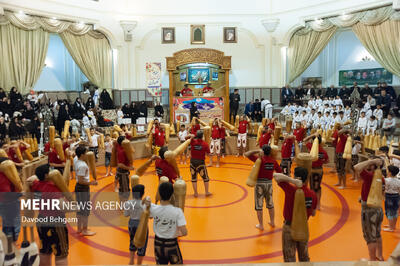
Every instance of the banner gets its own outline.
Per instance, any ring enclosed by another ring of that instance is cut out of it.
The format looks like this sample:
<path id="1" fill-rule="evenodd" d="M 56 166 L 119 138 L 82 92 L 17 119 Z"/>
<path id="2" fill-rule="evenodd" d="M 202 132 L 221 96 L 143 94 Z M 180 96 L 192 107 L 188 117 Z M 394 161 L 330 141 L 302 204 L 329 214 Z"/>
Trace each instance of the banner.
<path id="1" fill-rule="evenodd" d="M 198 110 L 201 113 L 199 118 L 205 122 L 209 122 L 209 119 L 219 118 L 224 119 L 224 99 L 221 97 L 179 97 L 175 97 L 173 106 L 174 114 L 174 121 L 178 120 L 182 123 L 190 123 L 190 109 L 193 101 L 195 102 Z"/>
<path id="2" fill-rule="evenodd" d="M 146 63 L 146 86 L 149 93 L 153 96 L 158 96 L 158 97 L 162 96 L 161 83 L 161 74 L 162 76 L 161 67 L 161 63 Z"/>
<path id="3" fill-rule="evenodd" d="M 361 69 L 347 70 L 343 70 L 339 71 L 339 86 L 348 85 L 353 85 L 353 82 L 357 82 L 360 85 L 364 85 L 364 83 L 368 83 L 370 85 L 377 85 L 378 82 L 385 82 L 391 85 L 393 77 L 393 74 L 383 68 L 375 68 L 371 69 Z"/>

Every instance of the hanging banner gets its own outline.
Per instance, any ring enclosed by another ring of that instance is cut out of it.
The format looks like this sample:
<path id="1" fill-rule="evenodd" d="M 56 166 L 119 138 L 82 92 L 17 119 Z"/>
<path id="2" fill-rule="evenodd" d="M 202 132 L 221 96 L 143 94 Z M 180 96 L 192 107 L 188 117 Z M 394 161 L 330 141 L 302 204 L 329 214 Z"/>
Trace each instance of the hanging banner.
<path id="1" fill-rule="evenodd" d="M 161 67 L 161 63 L 146 63 L 146 86 L 149 93 L 153 96 L 158 96 L 158 97 L 162 96 L 161 83 L 161 74 L 162 76 Z"/>
<path id="2" fill-rule="evenodd" d="M 174 97 L 173 104 L 174 117 L 174 121 L 178 120 L 182 123 L 186 124 L 190 123 L 190 109 L 193 101 L 195 102 L 198 110 L 200 114 L 199 118 L 204 121 L 207 122 L 211 119 L 217 118 L 224 119 L 224 99 L 221 97 Z"/>

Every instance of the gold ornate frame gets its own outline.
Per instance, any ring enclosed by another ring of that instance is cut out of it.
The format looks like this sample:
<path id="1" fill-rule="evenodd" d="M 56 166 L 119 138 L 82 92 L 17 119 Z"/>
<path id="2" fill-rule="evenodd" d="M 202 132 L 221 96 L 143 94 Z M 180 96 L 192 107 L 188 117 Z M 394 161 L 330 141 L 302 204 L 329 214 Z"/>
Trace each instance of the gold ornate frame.
<path id="1" fill-rule="evenodd" d="M 224 113 L 225 119 L 229 119 L 229 103 L 228 105 L 229 97 L 229 72 L 231 69 L 231 56 L 225 56 L 224 52 L 213 49 L 205 48 L 195 48 L 191 49 L 187 49 L 179 51 L 174 53 L 172 57 L 166 57 L 166 66 L 169 73 L 169 94 L 170 116 L 171 122 L 173 118 L 173 110 L 174 84 L 173 72 L 177 70 L 178 67 L 186 64 L 197 63 L 209 63 L 219 65 L 221 69 L 225 71 L 225 96 Z"/>
<path id="2" fill-rule="evenodd" d="M 205 44 L 205 25 L 191 25 L 190 28 L 190 34 L 191 40 L 191 44 Z M 195 41 L 194 38 L 194 32 L 196 28 L 200 28 L 202 33 L 202 41 Z"/>

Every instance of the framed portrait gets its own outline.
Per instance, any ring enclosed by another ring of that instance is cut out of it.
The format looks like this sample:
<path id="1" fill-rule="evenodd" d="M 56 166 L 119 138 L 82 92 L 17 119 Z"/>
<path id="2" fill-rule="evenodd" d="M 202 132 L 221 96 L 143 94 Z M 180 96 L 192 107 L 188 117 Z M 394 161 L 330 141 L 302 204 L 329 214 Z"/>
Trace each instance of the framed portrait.
<path id="1" fill-rule="evenodd" d="M 223 30 L 223 42 L 226 43 L 237 43 L 237 36 L 236 27 L 224 27 Z"/>
<path id="2" fill-rule="evenodd" d="M 181 72 L 180 73 L 180 81 L 186 81 L 187 77 L 187 72 L 185 71 Z"/>
<path id="3" fill-rule="evenodd" d="M 175 28 L 173 27 L 168 27 L 166 28 L 162 28 L 162 32 L 161 30 L 162 36 L 162 43 L 164 44 L 175 43 Z"/>
<path id="4" fill-rule="evenodd" d="M 191 44 L 205 44 L 205 25 L 191 25 Z"/>
<path id="5" fill-rule="evenodd" d="M 213 70 L 212 73 L 212 80 L 214 81 L 218 80 L 218 70 Z"/>

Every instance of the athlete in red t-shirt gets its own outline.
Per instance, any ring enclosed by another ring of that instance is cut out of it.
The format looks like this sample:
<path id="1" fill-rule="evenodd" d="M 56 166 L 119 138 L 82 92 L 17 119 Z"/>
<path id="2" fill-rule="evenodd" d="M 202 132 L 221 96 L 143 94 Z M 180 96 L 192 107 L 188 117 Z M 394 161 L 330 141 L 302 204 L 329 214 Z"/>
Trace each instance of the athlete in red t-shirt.
<path id="1" fill-rule="evenodd" d="M 280 166 L 282 169 L 283 174 L 290 176 L 291 174 L 291 167 L 292 163 L 291 159 L 293 146 L 294 142 L 295 136 L 284 132 L 283 137 L 284 135 L 284 140 L 281 147 L 281 156 L 282 158 Z"/>
<path id="2" fill-rule="evenodd" d="M 246 119 L 244 119 L 244 116 L 240 116 L 239 121 L 238 133 L 237 142 L 237 147 L 238 151 L 237 156 L 238 158 L 242 153 L 243 155 L 247 145 L 247 130 L 249 126 L 249 120 L 246 116 Z"/>
<path id="3" fill-rule="evenodd" d="M 338 178 L 338 182 L 335 186 L 341 186 L 338 188 L 342 189 L 346 188 L 346 178 L 345 167 L 346 161 L 343 157 L 344 150 L 348 135 L 351 131 L 347 129 L 340 129 L 342 130 L 338 131 L 338 135 L 335 153 L 337 157 L 336 166 Z"/>
<path id="4" fill-rule="evenodd" d="M 69 244 L 68 237 L 68 231 L 67 224 L 62 222 L 44 222 L 46 223 L 37 222 L 36 225 L 41 244 L 40 255 L 40 263 L 44 265 L 51 265 L 52 257 L 53 253 L 55 257 L 55 265 L 67 265 L 68 263 Z M 40 195 L 41 200 L 54 200 L 56 199 L 65 200 L 63 194 L 59 188 L 52 182 L 46 180 L 49 172 L 49 165 L 42 165 L 36 168 L 35 175 L 28 178 L 27 183 L 30 188 L 30 191 Z M 44 205 L 41 204 L 38 216 L 38 220 L 42 220 L 52 218 L 65 219 L 65 214 L 63 211 L 50 209 Z"/>
<path id="5" fill-rule="evenodd" d="M 125 200 L 129 198 L 129 194 L 130 188 L 129 184 L 130 180 L 129 181 L 130 170 L 134 170 L 134 167 L 130 164 L 127 156 L 122 146 L 122 142 L 125 138 L 124 136 L 120 136 L 117 140 L 116 146 L 117 158 L 117 167 L 115 179 L 118 180 L 119 184 L 119 194 L 121 199 Z"/>
<path id="6" fill-rule="evenodd" d="M 295 241 L 292 237 L 291 232 L 291 224 L 293 216 L 293 212 L 295 196 L 297 189 L 302 189 L 304 193 L 307 216 L 307 220 L 311 215 L 315 217 L 317 202 L 317 198 L 315 192 L 309 189 L 306 184 L 308 175 L 307 169 L 300 167 L 296 167 L 294 171 L 294 179 L 285 175 L 277 173 L 274 174 L 274 178 L 285 194 L 284 211 L 283 210 L 284 222 L 282 230 L 282 238 L 283 256 L 285 262 L 296 262 L 296 251 L 297 249 L 299 261 L 309 261 L 310 259 L 308 253 L 308 241 L 306 242 Z"/>
<path id="7" fill-rule="evenodd" d="M 372 261 L 383 261 L 382 249 L 381 226 L 383 219 L 383 212 L 382 207 L 371 207 L 367 205 L 367 202 L 373 180 L 374 173 L 378 167 L 380 168 L 383 164 L 383 160 L 379 158 L 372 159 L 359 163 L 353 167 L 354 169 L 359 175 L 363 181 L 361 192 L 361 213 L 362 229 L 364 238 L 367 243 L 370 259 Z M 382 177 L 382 186 L 385 181 Z"/>
<path id="8" fill-rule="evenodd" d="M 217 162 L 216 167 L 219 167 L 220 163 L 221 151 L 221 126 L 217 118 L 215 118 L 211 129 L 211 133 L 210 152 L 210 162 L 208 166 L 211 167 L 213 166 L 213 156 L 216 155 L 217 157 Z"/>
<path id="9" fill-rule="evenodd" d="M 189 88 L 187 84 L 185 84 L 183 89 L 181 91 L 181 96 L 193 96 L 193 92 L 192 89 Z"/>
<path id="10" fill-rule="evenodd" d="M 318 198 L 318 202 L 317 209 L 320 210 L 321 192 L 321 185 L 323 174 L 323 164 L 324 164 L 328 163 L 329 159 L 328 155 L 324 148 L 323 148 L 321 136 L 317 133 L 314 134 L 309 136 L 304 139 L 304 141 L 309 151 L 311 151 L 312 146 L 312 142 L 308 142 L 309 140 L 313 140 L 317 135 L 318 137 L 319 143 L 319 147 L 318 158 L 316 161 L 312 162 L 312 169 L 310 177 L 311 179 L 310 184 L 310 188 L 316 193 Z"/>
<path id="11" fill-rule="evenodd" d="M 191 135 L 191 156 L 190 163 L 191 179 L 194 192 L 194 197 L 198 197 L 197 186 L 197 173 L 201 176 L 204 182 L 206 196 L 213 195 L 209 191 L 209 178 L 205 163 L 205 159 L 206 155 L 210 153 L 210 149 L 208 144 L 203 139 L 203 130 L 198 130 L 196 136 Z"/>
<path id="12" fill-rule="evenodd" d="M 301 144 L 305 136 L 305 132 L 306 133 L 304 128 L 302 127 L 301 126 L 300 122 L 297 122 L 296 125 L 296 129 L 294 129 L 293 134 L 296 138 L 296 139 L 299 144 L 301 150 Z"/>
<path id="13" fill-rule="evenodd" d="M 245 155 L 247 158 L 254 162 L 259 158 L 262 160 L 261 165 L 256 185 L 254 189 L 255 197 L 255 210 L 256 210 L 259 223 L 255 226 L 260 230 L 264 230 L 263 221 L 263 206 L 264 198 L 266 201 L 266 206 L 269 212 L 270 219 L 269 223 L 271 227 L 275 227 L 274 216 L 274 207 L 272 193 L 272 183 L 273 173 L 276 172 L 281 173 L 282 171 L 278 163 L 274 158 L 270 157 L 271 151 L 271 147 L 265 144 L 260 152 L 260 150 L 255 150 L 246 152 Z"/>
<path id="14" fill-rule="evenodd" d="M 169 182 L 173 184 L 178 176 L 173 166 L 168 163 L 164 156 L 165 152 L 168 151 L 168 147 L 165 146 L 160 149 L 159 154 L 159 158 L 158 156 L 154 156 L 150 159 L 155 160 L 155 165 L 156 173 L 160 179 L 163 175 L 164 176 L 168 177 L 169 181 Z"/>
<path id="15" fill-rule="evenodd" d="M 206 87 L 204 87 L 202 91 L 203 93 L 204 94 L 209 93 L 213 94 L 214 93 L 214 89 L 210 86 L 212 84 L 208 83 Z"/>
<path id="16" fill-rule="evenodd" d="M 259 146 L 261 149 L 264 145 L 268 145 L 272 135 L 272 130 L 268 128 L 266 129 L 264 129 L 261 134 L 259 141 Z"/>

